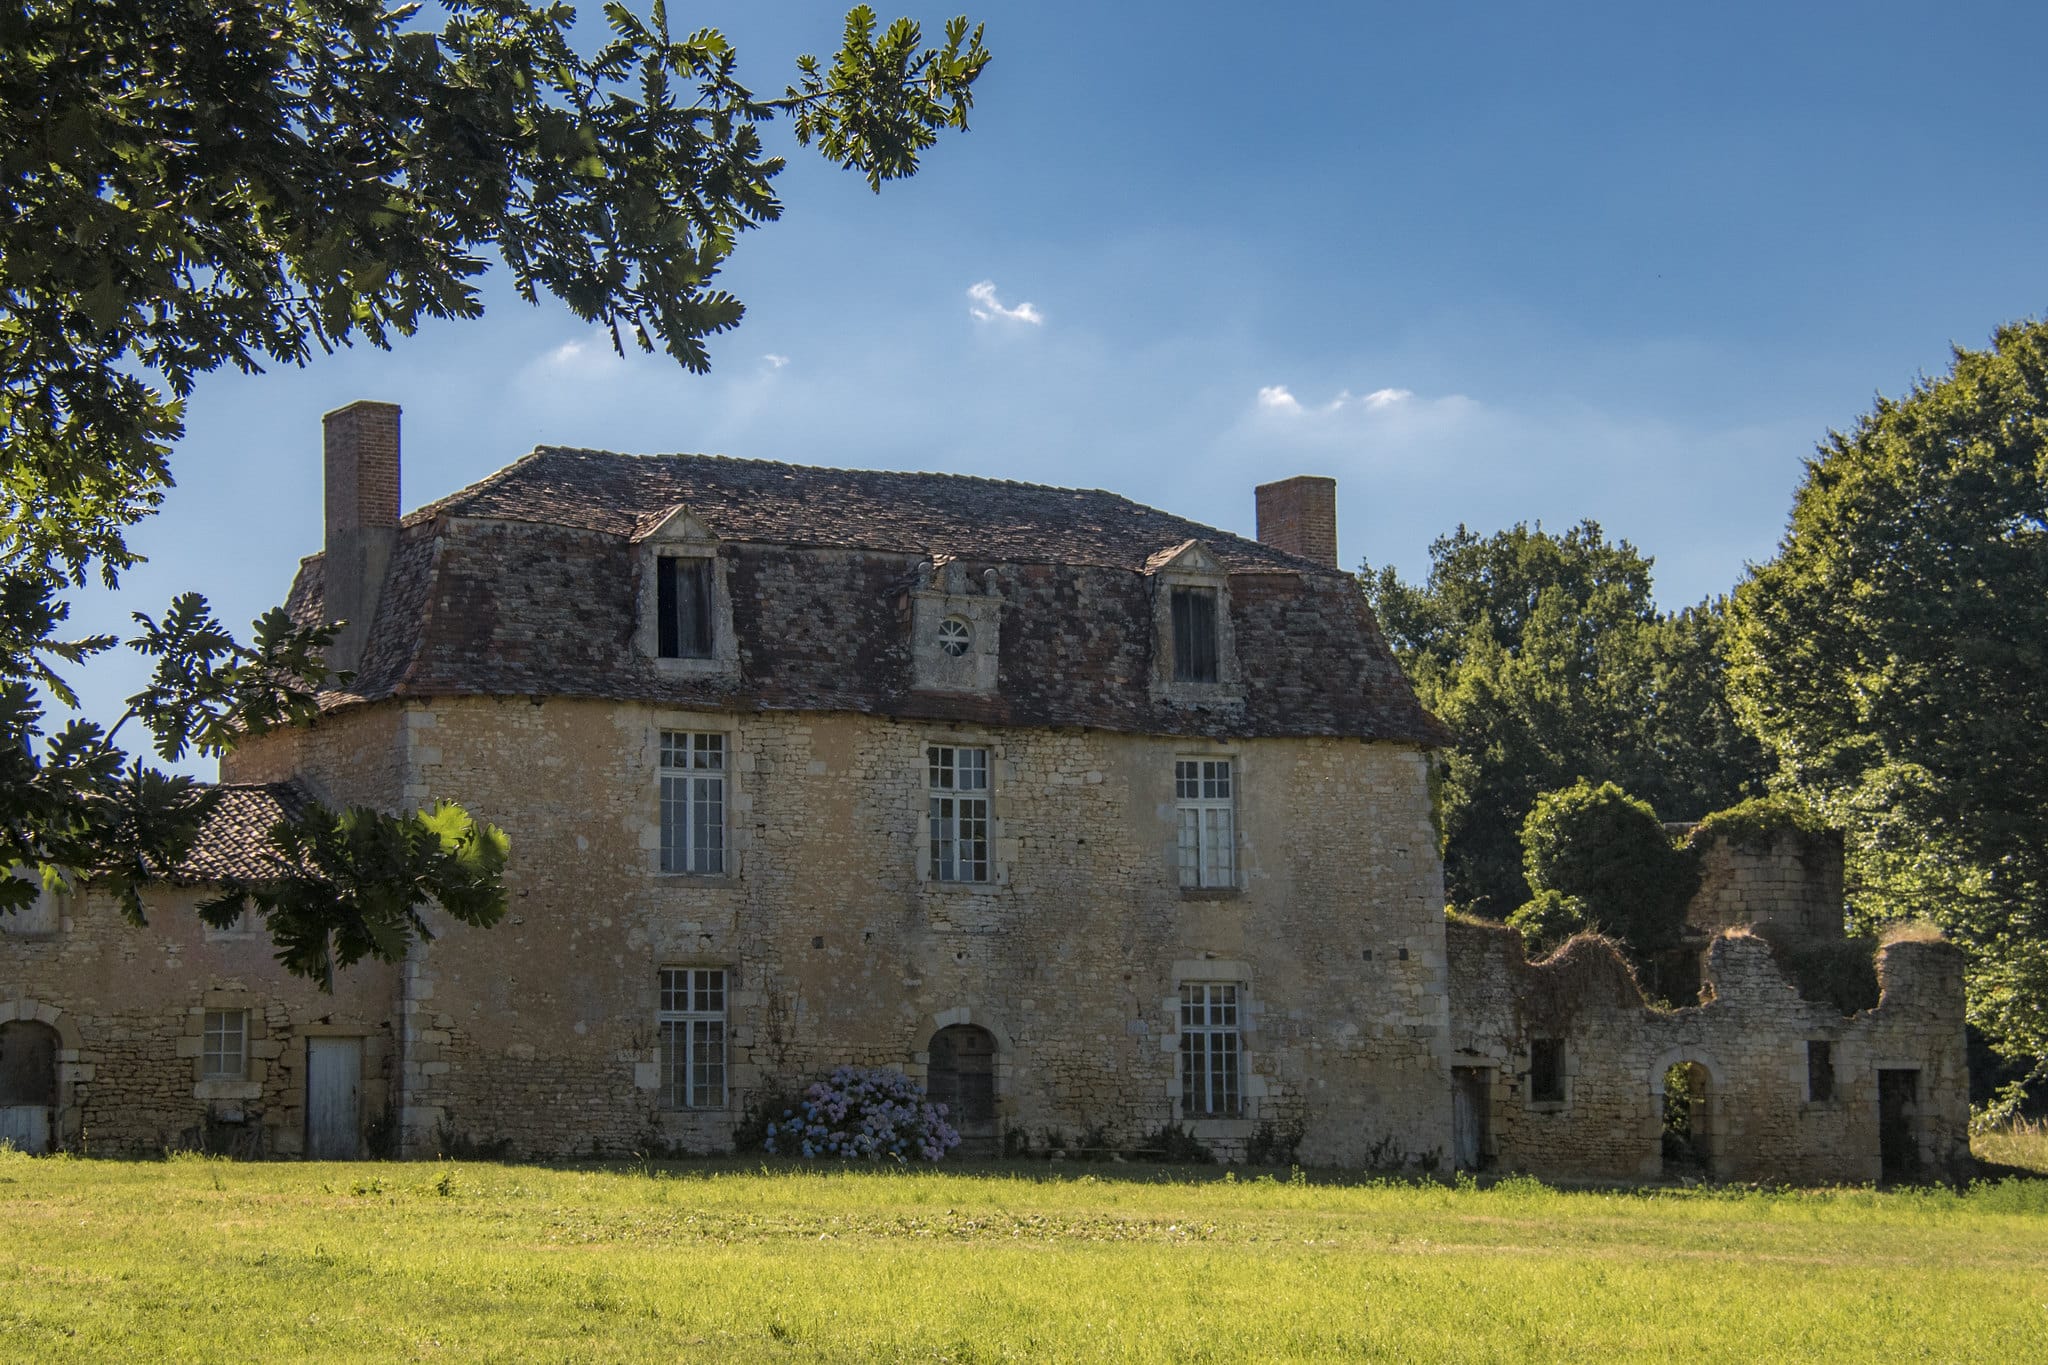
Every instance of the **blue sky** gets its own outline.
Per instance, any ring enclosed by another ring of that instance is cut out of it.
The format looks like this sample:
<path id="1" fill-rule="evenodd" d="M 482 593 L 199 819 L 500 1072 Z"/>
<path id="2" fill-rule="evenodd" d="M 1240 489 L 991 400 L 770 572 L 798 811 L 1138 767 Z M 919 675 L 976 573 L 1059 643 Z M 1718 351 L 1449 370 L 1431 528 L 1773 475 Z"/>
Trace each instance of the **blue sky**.
<path id="1" fill-rule="evenodd" d="M 992 51 L 970 134 L 946 138 L 918 178 L 872 196 L 861 181 L 790 145 L 783 219 L 746 239 L 724 281 L 750 308 L 700 379 L 655 356 L 621 359 L 558 306 L 527 307 L 495 284 L 484 321 L 432 326 L 388 354 L 366 349 L 260 377 L 213 375 L 195 393 L 166 511 L 133 538 L 152 559 L 117 600 L 81 604 L 95 626 L 197 587 L 237 626 L 277 600 L 321 534 L 319 414 L 358 397 L 403 404 L 406 507 L 446 494 L 543 442 L 969 473 L 1107 489 L 1249 534 L 1254 483 L 1301 472 L 1337 477 L 1342 562 L 1392 563 L 1419 578 L 1437 533 L 1594 517 L 1656 558 L 1659 601 L 1671 608 L 1726 590 L 1773 549 L 1813 443 L 2007 320 L 2041 312 L 2048 273 L 2048 105 L 2037 97 L 2048 9 L 2025 4 L 1661 5 L 1216 5 L 982 4 Z M 684 3 L 675 26 L 723 28 L 757 89 L 779 90 L 798 52 L 833 49 L 844 8 L 818 3 Z M 86 681 L 92 710 L 112 715 L 135 676 L 101 666 Z M 896 6 L 931 29 L 954 11 Z"/>

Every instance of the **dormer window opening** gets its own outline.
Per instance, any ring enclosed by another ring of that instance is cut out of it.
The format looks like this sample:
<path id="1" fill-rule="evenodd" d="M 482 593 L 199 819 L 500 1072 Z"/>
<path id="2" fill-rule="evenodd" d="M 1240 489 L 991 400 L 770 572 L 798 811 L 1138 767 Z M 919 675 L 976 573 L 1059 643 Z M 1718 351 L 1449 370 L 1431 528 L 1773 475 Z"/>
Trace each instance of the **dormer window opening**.
<path id="1" fill-rule="evenodd" d="M 706 557 L 660 556 L 657 561 L 658 656 L 665 658 L 711 658 L 714 648 L 712 600 L 713 561 Z"/>
<path id="2" fill-rule="evenodd" d="M 1174 662 L 1174 681 L 1181 682 L 1213 683 L 1219 681 L 1219 659 L 1217 621 L 1217 591 L 1208 587 L 1173 587 L 1171 597 Z"/>
<path id="3" fill-rule="evenodd" d="M 937 638 L 939 646 L 947 656 L 957 658 L 966 654 L 972 642 L 972 631 L 967 622 L 957 617 L 949 617 L 942 621 L 937 628 Z"/>

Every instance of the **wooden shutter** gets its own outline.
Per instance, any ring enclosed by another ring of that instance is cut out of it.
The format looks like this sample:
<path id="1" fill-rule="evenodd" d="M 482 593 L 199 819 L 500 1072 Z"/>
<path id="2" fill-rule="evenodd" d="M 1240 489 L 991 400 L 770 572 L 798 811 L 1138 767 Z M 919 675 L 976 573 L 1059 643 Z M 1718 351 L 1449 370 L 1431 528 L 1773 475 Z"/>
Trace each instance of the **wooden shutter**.
<path id="1" fill-rule="evenodd" d="M 658 656 L 665 658 L 678 657 L 677 604 L 676 559 L 661 556 L 657 561 L 657 598 Z"/>

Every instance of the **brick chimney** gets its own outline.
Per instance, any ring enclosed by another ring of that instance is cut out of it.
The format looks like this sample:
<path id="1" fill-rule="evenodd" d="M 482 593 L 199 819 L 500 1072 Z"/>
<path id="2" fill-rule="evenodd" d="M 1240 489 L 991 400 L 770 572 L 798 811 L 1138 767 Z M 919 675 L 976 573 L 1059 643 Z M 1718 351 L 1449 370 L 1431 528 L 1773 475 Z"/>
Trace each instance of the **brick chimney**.
<path id="1" fill-rule="evenodd" d="M 1257 539 L 1266 545 L 1313 561 L 1333 570 L 1339 568 L 1336 529 L 1336 481 L 1328 477 L 1302 475 L 1256 487 Z"/>
<path id="2" fill-rule="evenodd" d="M 343 669 L 358 668 L 384 579 L 396 543 L 399 524 L 400 407 L 396 404 L 359 400 L 324 416 L 325 502 L 325 616 L 346 623 L 327 655 L 330 665 Z"/>

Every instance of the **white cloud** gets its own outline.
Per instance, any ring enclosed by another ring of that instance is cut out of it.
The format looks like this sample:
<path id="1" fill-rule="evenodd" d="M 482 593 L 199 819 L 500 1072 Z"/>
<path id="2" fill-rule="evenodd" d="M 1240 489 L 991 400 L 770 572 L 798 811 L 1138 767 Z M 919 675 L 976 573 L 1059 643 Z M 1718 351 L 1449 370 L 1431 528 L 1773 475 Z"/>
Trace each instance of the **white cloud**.
<path id="1" fill-rule="evenodd" d="M 1341 391 L 1332 399 L 1311 409 L 1304 406 L 1285 385 L 1267 385 L 1258 390 L 1256 402 L 1259 409 L 1296 415 L 1329 415 L 1351 410 L 1383 411 L 1411 403 L 1417 397 L 1411 389 L 1391 387 L 1381 388 L 1359 396 L 1348 390 Z M 1466 400 L 1453 396 L 1448 402 L 1462 402 Z"/>
<path id="2" fill-rule="evenodd" d="M 1013 307 L 1005 307 L 998 299 L 994 281 L 985 280 L 970 286 L 966 293 L 975 303 L 970 309 L 972 316 L 981 321 L 1004 320 L 1042 326 L 1044 319 L 1043 314 L 1030 301 L 1022 302 Z"/>
<path id="3" fill-rule="evenodd" d="M 761 357 L 772 369 L 779 370 L 787 366 L 790 362 L 790 357 L 775 353 L 766 353 Z"/>
<path id="4" fill-rule="evenodd" d="M 1234 421 L 1216 434 L 1217 461 L 1240 483 L 1298 472 L 1326 473 L 1339 479 L 1340 563 L 1396 564 L 1413 580 L 1428 572 L 1428 539 L 1461 523 L 1482 534 L 1520 522 L 1540 522 L 1558 531 L 1590 516 L 1613 538 L 1626 537 L 1656 556 L 1657 599 L 1669 608 L 1733 586 L 1744 561 L 1767 557 L 1777 518 L 1796 472 L 1802 433 L 1796 423 L 1716 427 L 1609 409 L 1552 395 L 1515 399 L 1387 388 L 1301 399 L 1284 385 L 1245 383 Z M 1751 477 L 1686 485 L 1691 472 L 1703 468 L 1751 471 Z"/>
<path id="5" fill-rule="evenodd" d="M 537 357 L 524 368 L 529 379 L 541 381 L 566 380 L 589 382 L 609 379 L 624 372 L 629 362 L 614 351 L 608 341 L 594 338 L 579 338 L 562 343 Z"/>

